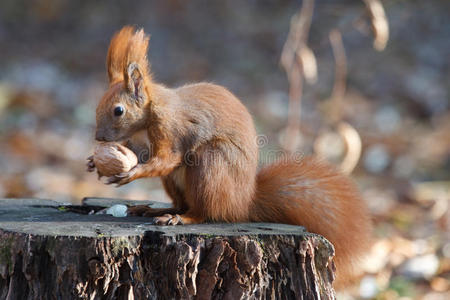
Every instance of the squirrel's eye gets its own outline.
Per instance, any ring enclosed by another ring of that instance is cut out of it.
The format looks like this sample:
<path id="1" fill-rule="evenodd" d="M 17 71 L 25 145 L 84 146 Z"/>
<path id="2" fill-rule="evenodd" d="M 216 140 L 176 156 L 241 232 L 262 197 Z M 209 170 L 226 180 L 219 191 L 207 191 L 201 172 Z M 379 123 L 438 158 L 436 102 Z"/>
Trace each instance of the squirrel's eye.
<path id="1" fill-rule="evenodd" d="M 121 116 L 124 112 L 124 107 L 120 106 L 116 106 L 118 107 L 115 107 L 114 111 L 114 115 L 117 116 Z"/>

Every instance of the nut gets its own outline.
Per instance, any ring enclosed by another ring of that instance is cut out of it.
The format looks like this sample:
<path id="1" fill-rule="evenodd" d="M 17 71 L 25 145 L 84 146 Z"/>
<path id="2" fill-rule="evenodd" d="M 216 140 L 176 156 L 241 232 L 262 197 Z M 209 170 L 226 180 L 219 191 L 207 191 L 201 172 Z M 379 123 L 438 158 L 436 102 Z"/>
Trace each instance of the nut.
<path id="1" fill-rule="evenodd" d="M 99 175 L 104 176 L 111 176 L 130 171 L 133 167 L 137 165 L 138 161 L 136 155 L 128 148 L 118 143 L 112 142 L 107 142 L 98 144 L 94 152 L 94 164 L 98 171 Z"/>

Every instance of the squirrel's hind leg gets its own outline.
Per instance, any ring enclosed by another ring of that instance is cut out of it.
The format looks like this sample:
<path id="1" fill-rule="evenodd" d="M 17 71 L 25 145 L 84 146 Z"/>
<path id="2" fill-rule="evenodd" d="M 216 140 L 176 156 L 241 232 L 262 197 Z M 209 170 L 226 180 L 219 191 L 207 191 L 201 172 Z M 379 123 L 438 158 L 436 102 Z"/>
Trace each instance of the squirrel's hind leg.
<path id="1" fill-rule="evenodd" d="M 216 222 L 243 222 L 248 221 L 249 208 L 254 191 L 254 181 L 256 170 L 256 158 L 249 159 L 242 155 L 241 150 L 226 143 L 217 142 L 212 145 L 204 145 L 197 150 L 192 164 L 186 166 L 186 188 L 184 193 L 186 202 L 189 208 L 187 214 L 198 219 Z"/>

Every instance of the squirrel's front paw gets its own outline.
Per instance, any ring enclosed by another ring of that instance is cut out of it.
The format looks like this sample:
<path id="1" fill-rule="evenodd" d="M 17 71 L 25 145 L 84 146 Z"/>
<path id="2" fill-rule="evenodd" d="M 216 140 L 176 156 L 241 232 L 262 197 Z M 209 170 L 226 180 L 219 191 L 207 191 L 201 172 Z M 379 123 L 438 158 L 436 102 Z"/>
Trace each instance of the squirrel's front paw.
<path id="1" fill-rule="evenodd" d="M 177 214 L 173 215 L 169 214 L 165 214 L 165 215 L 159 217 L 155 217 L 153 223 L 156 225 L 182 225 L 184 224 L 182 219 L 180 215 Z"/>
<path id="2" fill-rule="evenodd" d="M 115 175 L 109 177 L 106 183 L 109 184 L 115 184 L 118 186 L 120 186 L 128 183 L 136 179 L 136 175 L 138 170 L 138 167 L 137 166 L 128 171 L 129 172 L 125 172 Z"/>

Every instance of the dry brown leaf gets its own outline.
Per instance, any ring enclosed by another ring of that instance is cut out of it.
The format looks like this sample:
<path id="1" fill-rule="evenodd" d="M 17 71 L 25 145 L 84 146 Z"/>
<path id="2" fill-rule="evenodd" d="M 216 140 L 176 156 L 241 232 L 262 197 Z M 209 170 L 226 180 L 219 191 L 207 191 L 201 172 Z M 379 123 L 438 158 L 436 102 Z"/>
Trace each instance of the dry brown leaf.
<path id="1" fill-rule="evenodd" d="M 304 45 L 297 53 L 297 58 L 299 62 L 299 63 L 302 67 L 303 74 L 307 83 L 312 84 L 316 82 L 317 80 L 317 65 L 316 58 L 313 52 L 309 47 L 305 46 Z"/>
<path id="2" fill-rule="evenodd" d="M 380 51 L 384 50 L 387 44 L 389 37 L 389 25 L 386 16 L 385 11 L 382 4 L 380 0 L 364 0 L 369 12 L 371 20 L 372 29 L 374 33 L 374 37 L 375 37 L 373 45 L 376 50 Z"/>

